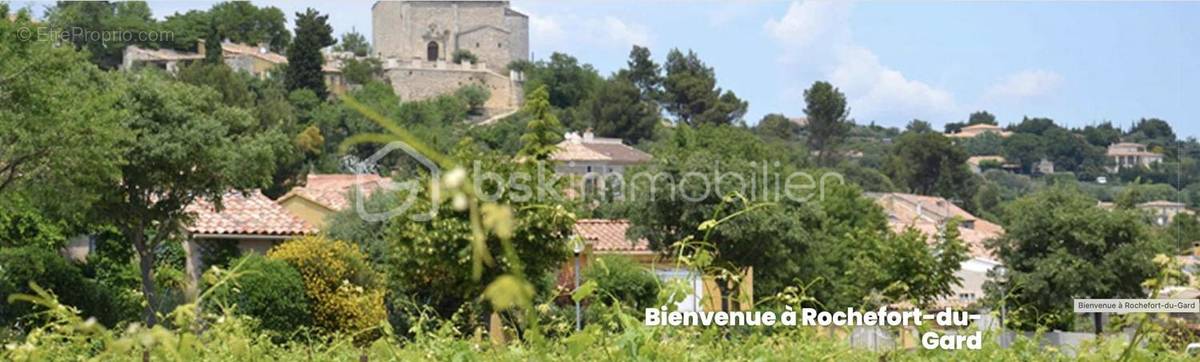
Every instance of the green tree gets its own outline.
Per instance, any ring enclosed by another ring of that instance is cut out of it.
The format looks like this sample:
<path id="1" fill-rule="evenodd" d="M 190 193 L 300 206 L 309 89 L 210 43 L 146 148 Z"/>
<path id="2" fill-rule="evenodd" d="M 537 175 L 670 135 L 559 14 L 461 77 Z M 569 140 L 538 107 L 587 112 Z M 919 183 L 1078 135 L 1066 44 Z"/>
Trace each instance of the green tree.
<path id="1" fill-rule="evenodd" d="M 1041 136 L 1053 129 L 1062 129 L 1052 119 L 1037 117 L 1034 118 L 1024 117 L 1021 123 L 1011 126 L 1011 131 L 1015 133 L 1023 133 Z"/>
<path id="2" fill-rule="evenodd" d="M 827 82 L 817 81 L 809 89 L 805 90 L 804 95 L 806 106 L 804 111 L 808 119 L 808 144 L 811 150 L 817 152 L 817 165 L 827 165 L 831 163 L 837 151 L 837 147 L 845 136 L 851 127 L 851 123 L 847 119 L 849 111 L 844 94 Z"/>
<path id="3" fill-rule="evenodd" d="M 655 129 L 659 122 L 659 110 L 656 104 L 642 98 L 638 86 L 628 79 L 619 76 L 615 76 L 602 83 L 595 96 L 587 105 L 592 126 L 597 134 L 603 137 L 613 137 L 622 139 L 626 144 L 635 144 L 652 137 Z"/>
<path id="4" fill-rule="evenodd" d="M 934 132 L 932 126 L 927 122 L 923 121 L 919 119 L 914 119 L 908 123 L 905 129 L 907 132 L 922 133 L 930 133 Z"/>
<path id="5" fill-rule="evenodd" d="M 464 100 L 470 108 L 471 112 L 475 114 L 481 114 L 483 111 L 485 103 L 491 95 L 490 90 L 480 85 L 474 84 L 470 84 L 461 88 L 455 92 L 456 96 Z"/>
<path id="6" fill-rule="evenodd" d="M 661 74 L 661 67 L 653 61 L 649 48 L 634 45 L 630 52 L 626 67 L 627 71 L 626 78 L 630 80 L 640 91 L 643 100 L 656 100 L 661 98 L 663 78 Z"/>
<path id="7" fill-rule="evenodd" d="M 966 163 L 967 155 L 961 148 L 954 145 L 949 138 L 940 133 L 924 133 L 906 132 L 899 137 L 893 149 L 893 156 L 884 168 L 893 181 L 914 193 L 925 195 L 936 195 L 966 201 L 972 200 L 976 182 Z"/>
<path id="8" fill-rule="evenodd" d="M 286 145 L 286 140 L 277 132 L 260 130 L 252 116 L 244 110 L 223 105 L 216 91 L 167 80 L 150 72 L 130 76 L 132 83 L 118 106 L 129 115 L 127 126 L 136 136 L 136 142 L 130 142 L 121 157 L 129 162 L 121 167 L 121 178 L 112 183 L 98 206 L 106 221 L 117 227 L 125 240 L 133 245 L 139 259 L 143 293 L 148 302 L 144 312 L 147 325 L 154 325 L 157 321 L 156 311 L 157 299 L 154 274 L 156 250 L 189 220 L 184 208 L 201 198 L 218 203 L 226 192 L 266 186 L 275 167 L 277 156 Z"/>
<path id="9" fill-rule="evenodd" d="M 784 115 L 776 113 L 772 113 L 764 116 L 754 127 L 755 132 L 764 137 L 773 137 L 785 140 L 793 140 L 800 133 L 800 126 Z"/>
<path id="10" fill-rule="evenodd" d="M 259 7 L 249 2 L 239 1 L 229 1 L 216 4 L 208 11 L 212 21 L 218 28 L 224 38 L 209 40 L 216 41 L 227 39 L 236 43 L 255 45 L 266 45 L 268 49 L 278 52 L 282 51 L 290 44 L 291 34 L 286 25 L 286 17 L 282 10 L 274 6 Z"/>
<path id="11" fill-rule="evenodd" d="M 748 104 L 740 99 L 731 91 L 724 91 L 716 86 L 716 79 L 714 70 L 699 59 L 697 54 L 689 50 L 686 55 L 677 49 L 673 49 L 668 53 L 667 61 L 664 65 L 666 76 L 663 82 L 664 86 L 663 100 L 665 109 L 677 117 L 679 123 L 692 126 L 703 124 L 732 124 L 740 120 L 747 110 Z"/>
<path id="12" fill-rule="evenodd" d="M 266 46 L 270 51 L 283 52 L 290 42 L 292 35 L 287 26 L 285 14 L 278 8 L 269 6 L 260 8 L 249 2 L 234 1 L 215 4 L 209 10 L 191 10 L 184 13 L 176 13 L 168 16 L 161 24 L 163 29 L 172 33 L 173 37 L 162 46 L 178 50 L 197 51 L 197 40 L 204 39 L 207 45 L 219 44 L 226 39 L 236 43 Z M 209 32 L 215 32 L 219 36 L 213 37 Z"/>
<path id="13" fill-rule="evenodd" d="M 1045 147 L 1040 137 L 1035 134 L 1027 133 L 1016 133 L 1004 139 L 1003 144 L 1003 155 L 1008 162 L 1014 163 L 1020 166 L 1023 172 L 1029 172 L 1032 164 L 1042 159 L 1045 155 Z"/>
<path id="14" fill-rule="evenodd" d="M 383 77 L 383 73 L 382 62 L 377 58 L 366 58 L 362 59 L 347 59 L 343 61 L 342 72 L 347 82 L 351 84 L 357 84 L 361 85 Z"/>
<path id="15" fill-rule="evenodd" d="M 343 34 L 340 42 L 336 45 L 335 50 L 343 52 L 349 52 L 353 54 L 357 57 L 367 57 L 371 52 L 371 45 L 362 34 L 351 28 L 351 31 Z"/>
<path id="16" fill-rule="evenodd" d="M 528 64 L 517 64 L 516 68 L 523 71 L 526 79 L 525 88 L 525 93 L 531 93 L 537 89 L 544 86 L 548 94 L 548 99 L 551 106 L 561 109 L 574 107 L 582 104 L 590 98 L 602 80 L 598 72 L 590 64 L 580 64 L 576 58 L 569 55 L 555 52 L 551 54 L 549 61 L 540 61 Z"/>
<path id="17" fill-rule="evenodd" d="M 997 125 L 996 119 L 994 115 L 984 110 L 971 113 L 967 121 L 967 125 L 985 124 L 992 125 Z"/>
<path id="18" fill-rule="evenodd" d="M 325 99 L 328 95 L 322 70 L 324 59 L 320 49 L 336 44 L 336 40 L 332 36 L 332 27 L 327 23 L 328 15 L 321 15 L 310 7 L 305 13 L 296 13 L 295 25 L 296 29 L 296 37 L 288 47 L 287 52 L 288 64 L 286 71 L 285 81 L 288 90 L 307 89 L 311 90 L 321 99 Z"/>
<path id="19" fill-rule="evenodd" d="M 557 147 L 557 143 L 561 138 L 561 127 L 556 116 L 552 113 L 547 89 L 543 86 L 536 89 L 526 97 L 526 103 L 523 110 L 531 118 L 527 125 L 526 131 L 520 138 L 522 146 L 518 154 L 540 161 L 548 160 Z"/>
<path id="20" fill-rule="evenodd" d="M 1047 130 L 1042 138 L 1045 145 L 1046 157 L 1055 164 L 1056 169 L 1068 171 L 1083 172 L 1089 175 L 1096 175 L 1106 173 L 1104 169 L 1106 158 L 1104 149 L 1090 144 L 1083 135 L 1073 133 L 1061 128 Z"/>
<path id="21" fill-rule="evenodd" d="M 969 156 L 986 156 L 999 155 L 1003 154 L 1005 138 L 1004 138 L 993 132 L 985 132 L 974 137 L 961 139 L 958 142 Z"/>
<path id="22" fill-rule="evenodd" d="M 105 186 L 119 177 L 121 166 L 127 162 L 122 156 L 126 143 L 133 137 L 122 124 L 128 114 L 116 107 L 124 87 L 117 77 L 103 72 L 88 62 L 86 55 L 68 47 L 59 47 L 49 40 L 27 39 L 17 36 L 19 29 L 37 27 L 25 17 L 19 17 L 12 21 L 0 21 L 0 86 L 0 201 L 8 205 L 19 193 L 38 204 L 38 209 L 56 212 L 57 217 L 71 214 L 81 217 Z M 70 190 L 71 197 L 62 197 L 63 190 Z"/>
<path id="23" fill-rule="evenodd" d="M 119 2 L 67 2 L 63 1 L 47 10 L 47 21 L 52 28 L 71 34 L 69 41 L 78 49 L 88 51 L 92 62 L 104 69 L 114 69 L 121 66 L 124 48 L 128 45 L 157 46 L 153 42 L 139 40 L 139 37 L 133 37 L 133 41 L 128 41 L 123 37 L 102 37 L 88 36 L 100 32 L 123 32 L 146 33 L 157 30 L 157 25 L 152 16 L 149 6 L 143 1 Z M 74 32 L 81 29 L 84 33 Z"/>
<path id="24" fill-rule="evenodd" d="M 1112 144 L 1120 142 L 1122 134 L 1121 130 L 1113 126 L 1111 122 L 1104 122 L 1098 125 L 1090 125 L 1083 128 L 1082 133 L 1087 141 L 1091 144 L 1098 147 L 1106 147 Z"/>
<path id="25" fill-rule="evenodd" d="M 1008 270 L 1003 286 L 989 281 L 987 288 L 992 298 L 999 298 L 1003 289 L 1010 316 L 1009 325 L 1026 331 L 1040 326 L 1071 331 L 1074 322 L 1073 298 L 1145 298 L 1142 282 L 1157 275 L 1157 270 L 1152 261 L 1156 254 L 1168 252 L 1166 245 L 1151 235 L 1140 214 L 1129 209 L 1105 210 L 1098 207 L 1096 201 L 1073 188 L 1058 186 L 1020 198 L 1007 207 L 1004 218 L 1005 234 L 990 244 Z"/>

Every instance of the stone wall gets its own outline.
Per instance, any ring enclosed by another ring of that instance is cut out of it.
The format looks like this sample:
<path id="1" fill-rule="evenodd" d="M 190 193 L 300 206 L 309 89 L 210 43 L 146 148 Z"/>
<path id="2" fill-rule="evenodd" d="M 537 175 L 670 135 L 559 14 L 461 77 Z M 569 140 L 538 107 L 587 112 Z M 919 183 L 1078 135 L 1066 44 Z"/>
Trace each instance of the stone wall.
<path id="1" fill-rule="evenodd" d="M 513 93 L 515 86 L 508 77 L 483 69 L 463 69 L 472 67 L 477 68 L 484 66 L 459 65 L 447 62 L 439 62 L 432 67 L 420 67 L 404 66 L 393 68 L 388 68 L 385 72 L 387 78 L 391 83 L 397 95 L 404 101 L 409 101 L 430 99 L 445 94 L 451 94 L 464 86 L 471 84 L 482 85 L 491 92 L 491 96 L 485 104 L 484 108 L 495 109 L 511 109 L 519 107 L 514 101 Z"/>

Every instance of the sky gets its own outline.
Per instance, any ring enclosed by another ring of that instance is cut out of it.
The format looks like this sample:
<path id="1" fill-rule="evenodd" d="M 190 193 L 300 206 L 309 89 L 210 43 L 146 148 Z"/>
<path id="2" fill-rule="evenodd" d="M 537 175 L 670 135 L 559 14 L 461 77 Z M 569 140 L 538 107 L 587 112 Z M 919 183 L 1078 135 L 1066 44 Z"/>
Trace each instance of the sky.
<path id="1" fill-rule="evenodd" d="M 1025 116 L 1048 117 L 1072 127 L 1109 121 L 1126 128 L 1139 118 L 1157 117 L 1170 122 L 1180 136 L 1200 136 L 1200 119 L 1192 111 L 1200 89 L 1200 2 L 1125 3 L 1105 2 L 991 2 L 669 1 L 512 1 L 510 6 L 530 16 L 531 53 L 534 59 L 544 59 L 556 51 L 570 54 L 607 75 L 624 66 L 631 45 L 648 46 L 659 63 L 670 49 L 693 50 L 716 71 L 719 87 L 733 91 L 750 104 L 746 121 L 752 125 L 768 113 L 803 116 L 803 90 L 818 80 L 830 81 L 847 95 L 851 116 L 858 123 L 902 127 L 915 117 L 936 125 L 963 120 L 973 111 L 986 110 L 996 115 L 1002 125 L 1018 122 Z M 253 1 L 258 4 L 280 7 L 291 17 L 308 6 L 328 14 L 337 35 L 355 29 L 371 38 L 371 1 L 344 0 L 333 2 L 301 1 Z M 178 11 L 210 8 L 212 1 L 165 1 L 149 3 L 156 17 L 161 18 Z M 33 3 L 36 9 L 49 3 Z"/>

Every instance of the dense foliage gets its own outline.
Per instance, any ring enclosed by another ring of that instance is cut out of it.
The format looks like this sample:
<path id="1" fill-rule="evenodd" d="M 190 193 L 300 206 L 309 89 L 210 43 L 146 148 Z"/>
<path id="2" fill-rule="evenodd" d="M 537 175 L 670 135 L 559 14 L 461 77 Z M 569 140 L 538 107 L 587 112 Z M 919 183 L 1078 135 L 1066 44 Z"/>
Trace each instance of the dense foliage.
<path id="1" fill-rule="evenodd" d="M 252 254 L 233 261 L 229 265 L 239 265 L 243 274 L 233 282 L 211 289 L 212 299 L 233 309 L 236 313 L 250 316 L 258 320 L 262 329 L 283 335 L 289 335 L 306 327 L 312 326 L 312 312 L 311 305 L 306 289 L 305 281 L 299 272 L 283 260 L 269 259 L 256 254 Z"/>
<path id="2" fill-rule="evenodd" d="M 274 248 L 266 255 L 269 259 L 282 261 L 298 272 L 303 281 L 303 286 L 311 311 L 313 326 L 325 332 L 355 334 L 371 330 L 386 318 L 383 302 L 382 280 L 369 264 L 364 254 L 353 245 L 343 241 L 328 239 L 319 235 L 291 240 Z M 300 316 L 299 305 L 288 306 L 289 317 Z M 274 320 L 283 323 L 285 320 Z"/>

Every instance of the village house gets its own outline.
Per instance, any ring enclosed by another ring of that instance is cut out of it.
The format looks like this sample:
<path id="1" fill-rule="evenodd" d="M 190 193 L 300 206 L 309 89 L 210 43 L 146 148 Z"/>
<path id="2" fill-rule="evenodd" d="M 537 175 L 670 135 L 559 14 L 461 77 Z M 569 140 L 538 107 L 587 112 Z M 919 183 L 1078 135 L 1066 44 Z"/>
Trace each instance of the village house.
<path id="1" fill-rule="evenodd" d="M 1004 231 L 999 225 L 977 218 L 944 198 L 900 193 L 890 193 L 874 194 L 867 194 L 874 198 L 887 214 L 889 224 L 893 231 L 899 233 L 912 228 L 927 236 L 929 244 L 937 242 L 947 222 L 953 218 L 959 218 L 959 237 L 968 249 L 969 259 L 961 264 L 956 276 L 961 279 L 961 285 L 953 287 L 952 295 L 939 300 L 938 306 L 966 307 L 984 297 L 983 284 L 989 280 L 988 272 L 1001 264 L 991 250 L 986 247 L 985 241 L 1002 236 Z"/>
<path id="2" fill-rule="evenodd" d="M 573 188 L 581 192 L 583 196 L 594 196 L 606 191 L 619 193 L 623 188 L 624 168 L 651 160 L 651 155 L 622 143 L 621 139 L 596 137 L 589 129 L 581 135 L 573 132 L 564 135 L 564 140 L 557 145 L 557 149 L 551 156 L 552 160 L 557 161 L 556 172 L 573 177 L 577 181 Z M 621 197 L 618 193 L 615 197 Z"/>
<path id="3" fill-rule="evenodd" d="M 306 180 L 305 185 L 294 188 L 276 200 L 284 209 L 302 219 L 306 222 L 318 228 L 323 229 L 325 225 L 327 216 L 352 206 L 358 191 L 362 191 L 364 198 L 389 183 L 390 179 L 372 174 L 308 174 Z"/>
<path id="4" fill-rule="evenodd" d="M 684 280 L 692 285 L 692 292 L 677 304 L 680 310 L 719 310 L 721 293 L 715 281 L 709 276 L 701 276 L 683 266 L 677 264 L 671 259 L 650 249 L 648 241 L 644 239 L 632 240 L 626 235 L 631 225 L 630 221 L 621 219 L 581 219 L 576 222 L 574 229 L 576 236 L 582 239 L 585 245 L 582 255 L 582 267 L 586 267 L 590 261 L 600 256 L 618 256 L 630 258 L 654 273 L 661 281 Z M 731 309 L 748 310 L 753 304 L 753 269 L 748 269 L 739 284 L 740 300 L 731 302 Z M 559 275 L 559 285 L 569 289 L 573 280 L 573 261 L 567 261 Z"/>
<path id="5" fill-rule="evenodd" d="M 1136 207 L 1149 213 L 1153 219 L 1155 225 L 1164 226 L 1168 224 L 1179 214 L 1192 214 L 1193 212 L 1187 208 L 1185 204 L 1178 202 L 1163 200 L 1156 200 L 1138 204 L 1137 203 Z"/>
<path id="6" fill-rule="evenodd" d="M 124 50 L 121 69 L 128 71 L 148 67 L 156 67 L 175 75 L 184 65 L 203 60 L 206 56 L 206 41 L 202 39 L 197 41 L 198 52 L 187 52 L 168 49 L 152 49 L 129 45 Z M 259 78 L 266 78 L 270 71 L 277 66 L 288 62 L 286 56 L 271 51 L 264 45 L 250 45 L 235 43 L 227 40 L 221 42 L 222 57 L 225 64 L 235 71 L 243 71 Z M 327 59 L 322 70 L 325 75 L 325 82 L 332 93 L 339 94 L 348 88 L 340 68 L 341 62 Z"/>
<path id="7" fill-rule="evenodd" d="M 252 190 L 245 193 L 231 191 L 223 195 L 220 206 L 207 200 L 198 200 L 186 208 L 186 212 L 192 215 L 192 223 L 185 228 L 184 250 L 186 257 L 186 270 L 191 283 L 199 280 L 201 274 L 207 267 L 204 262 L 204 256 L 212 253 L 215 249 L 233 247 L 241 254 L 252 253 L 263 255 L 272 247 L 292 238 L 318 233 L 318 229 L 304 220 L 292 214 L 257 190 Z"/>
<path id="8" fill-rule="evenodd" d="M 993 133 L 1001 137 L 1007 137 L 1011 135 L 1011 132 L 1005 131 L 998 125 L 984 124 L 977 124 L 964 127 L 957 132 L 945 134 L 947 137 L 963 139 L 968 138 L 973 138 L 985 133 Z"/>
<path id="9" fill-rule="evenodd" d="M 1110 172 L 1115 173 L 1124 168 L 1135 167 L 1148 167 L 1163 160 L 1163 154 L 1148 151 L 1146 145 L 1137 143 L 1123 142 L 1108 146 L 1106 155 L 1113 164 L 1108 168 Z"/>

